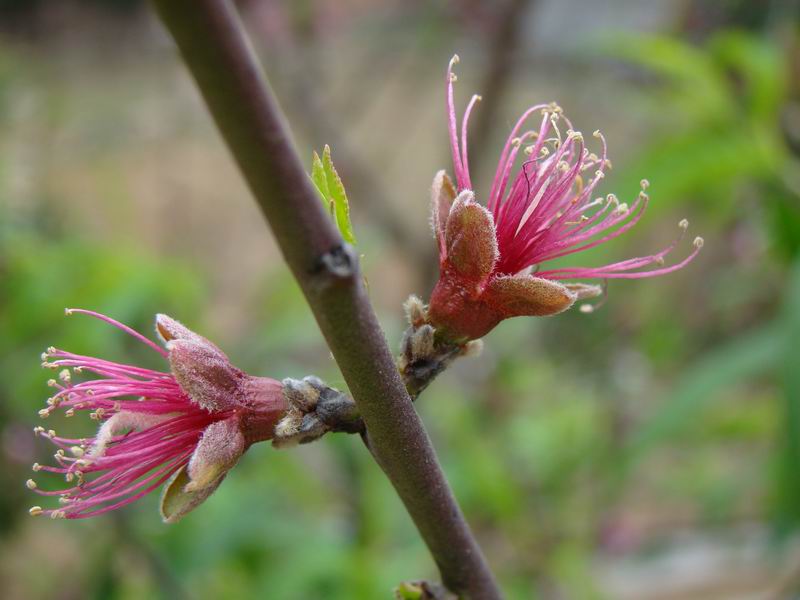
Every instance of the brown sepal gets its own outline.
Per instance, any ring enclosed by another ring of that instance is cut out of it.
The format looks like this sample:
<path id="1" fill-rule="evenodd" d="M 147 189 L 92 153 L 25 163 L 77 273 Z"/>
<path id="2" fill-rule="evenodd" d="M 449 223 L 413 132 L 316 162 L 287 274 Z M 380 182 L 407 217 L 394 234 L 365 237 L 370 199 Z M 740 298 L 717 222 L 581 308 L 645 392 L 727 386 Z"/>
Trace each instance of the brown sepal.
<path id="1" fill-rule="evenodd" d="M 473 193 L 467 190 L 460 193 L 453 204 L 447 221 L 445 234 L 446 252 L 446 260 L 460 276 L 477 281 L 483 280 L 490 275 L 499 255 L 493 218 L 486 208 L 475 202 Z"/>
<path id="2" fill-rule="evenodd" d="M 516 275 L 518 276 L 504 276 L 493 278 L 485 292 L 486 301 L 506 318 L 517 316 L 546 316 L 558 314 L 570 308 L 577 298 L 577 294 L 558 282 L 537 277 Z"/>
<path id="3" fill-rule="evenodd" d="M 457 195 L 455 186 L 445 171 L 441 170 L 436 174 L 432 184 L 431 197 L 431 226 L 439 247 L 440 254 L 443 259 L 446 252 L 445 239 L 445 230 L 448 217 L 453 203 Z"/>

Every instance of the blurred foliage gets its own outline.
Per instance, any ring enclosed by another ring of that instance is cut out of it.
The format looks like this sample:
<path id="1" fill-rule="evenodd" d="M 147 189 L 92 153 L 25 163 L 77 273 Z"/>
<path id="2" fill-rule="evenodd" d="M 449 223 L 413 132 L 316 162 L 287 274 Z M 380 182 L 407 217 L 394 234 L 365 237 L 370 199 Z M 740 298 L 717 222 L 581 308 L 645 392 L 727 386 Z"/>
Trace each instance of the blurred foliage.
<path id="1" fill-rule="evenodd" d="M 777 443 L 776 458 L 780 464 L 774 481 L 775 517 L 782 526 L 800 524 L 800 413 L 797 406 L 800 391 L 795 380 L 799 364 L 794 353 L 800 304 L 800 199 L 789 183 L 798 163 L 787 143 L 782 117 L 789 100 L 786 57 L 774 40 L 754 36 L 740 31 L 727 31 L 714 35 L 702 49 L 670 37 L 619 37 L 610 51 L 659 76 L 662 93 L 652 95 L 652 100 L 677 111 L 679 116 L 664 114 L 662 124 L 656 126 L 651 147 L 626 169 L 621 179 L 633 179 L 632 172 L 647 172 L 658 194 L 658 203 L 665 207 L 688 196 L 697 200 L 695 206 L 712 212 L 721 229 L 741 219 L 747 196 L 758 198 L 764 234 L 774 255 L 789 263 L 780 297 L 782 308 L 774 308 L 775 317 L 768 317 L 707 353 L 675 381 L 667 403 L 630 438 L 629 458 L 637 462 L 653 444 L 670 443 L 679 430 L 690 427 L 711 400 L 720 400 L 722 395 L 755 379 L 767 377 L 782 382 L 784 431 Z"/>
<path id="2" fill-rule="evenodd" d="M 771 241 L 786 258 L 797 254 L 800 228 L 800 213 L 796 194 L 786 188 L 786 178 L 798 159 L 792 159 L 783 134 L 781 118 L 788 99 L 786 58 L 774 40 L 737 31 L 725 31 L 714 36 L 701 48 L 675 38 L 655 36 L 619 36 L 607 47 L 610 53 L 643 68 L 658 79 L 648 89 L 648 99 L 659 118 L 648 135 L 648 146 L 626 169 L 619 181 L 623 192 L 635 194 L 642 173 L 647 173 L 658 199 L 653 207 L 655 211 L 690 197 L 696 207 L 714 213 L 715 219 L 724 222 L 736 217 L 743 190 L 750 183 L 758 185 L 761 205 L 772 221 Z"/>

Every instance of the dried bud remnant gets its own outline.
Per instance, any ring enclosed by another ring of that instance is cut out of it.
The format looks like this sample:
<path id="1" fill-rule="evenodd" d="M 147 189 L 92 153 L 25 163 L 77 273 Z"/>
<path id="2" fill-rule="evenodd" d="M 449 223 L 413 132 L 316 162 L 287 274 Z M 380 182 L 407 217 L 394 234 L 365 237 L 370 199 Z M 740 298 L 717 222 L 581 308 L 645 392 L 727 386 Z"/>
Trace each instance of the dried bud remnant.
<path id="1" fill-rule="evenodd" d="M 311 442 L 329 432 L 361 433 L 365 429 L 354 401 L 346 394 L 330 387 L 317 377 L 308 376 L 301 380 L 288 378 L 283 380 L 283 391 L 288 407 L 286 414 L 276 426 L 272 445 L 280 448 Z"/>
<path id="2" fill-rule="evenodd" d="M 401 351 L 397 364 L 407 389 L 412 398 L 416 398 L 433 380 L 437 375 L 443 371 L 459 356 L 478 356 L 483 348 L 480 340 L 455 343 L 439 335 L 436 328 L 428 322 L 428 309 L 417 296 L 413 295 L 404 304 L 409 324 L 401 343 Z"/>

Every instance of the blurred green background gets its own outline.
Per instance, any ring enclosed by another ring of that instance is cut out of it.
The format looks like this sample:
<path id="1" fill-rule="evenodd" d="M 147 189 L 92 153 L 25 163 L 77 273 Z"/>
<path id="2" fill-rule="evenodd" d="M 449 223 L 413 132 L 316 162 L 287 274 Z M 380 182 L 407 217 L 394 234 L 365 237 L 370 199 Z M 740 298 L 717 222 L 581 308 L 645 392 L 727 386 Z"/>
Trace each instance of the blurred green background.
<path id="1" fill-rule="evenodd" d="M 601 191 L 632 199 L 643 176 L 651 181 L 651 210 L 632 233 L 573 261 L 594 266 L 664 247 L 684 216 L 707 246 L 691 267 L 661 279 L 611 282 L 607 304 L 589 316 L 576 310 L 552 319 L 506 321 L 488 336 L 483 357 L 463 360 L 430 387 L 418 404 L 459 499 L 505 589 L 512 599 L 779 599 L 800 597 L 800 33 L 797 1 L 697 0 L 538 0 L 411 2 L 249 0 L 239 6 L 310 167 L 311 151 L 328 143 L 347 187 L 370 293 L 393 345 L 403 330 L 401 303 L 411 292 L 427 296 L 437 271 L 428 227 L 428 189 L 435 170 L 450 166 L 444 116 L 444 70 L 452 53 L 461 54 L 457 92 L 461 107 L 473 91 L 483 95 L 469 143 L 479 191 L 486 188 L 504 136 L 519 113 L 530 104 L 557 100 L 579 130 L 605 132 L 615 166 Z M 124 336 L 92 319 L 62 316 L 66 305 L 99 310 L 148 333 L 156 312 L 167 312 L 219 343 L 240 368 L 278 378 L 315 373 L 342 387 L 343 382 L 263 222 L 171 45 L 146 4 L 128 1 L 2 0 L 0 7 L 0 421 L 0 588 L 5 599 L 150 598 L 388 598 L 399 581 L 435 576 L 435 569 L 401 505 L 356 438 L 340 436 L 286 452 L 255 446 L 209 501 L 176 526 L 161 525 L 153 496 L 114 514 L 83 522 L 30 519 L 26 508 L 40 501 L 23 486 L 33 461 L 48 462 L 51 448 L 30 433 L 49 390 L 38 357 L 48 345 L 158 367 Z M 49 426 L 77 435 L 91 430 L 91 423 L 53 419 Z"/>

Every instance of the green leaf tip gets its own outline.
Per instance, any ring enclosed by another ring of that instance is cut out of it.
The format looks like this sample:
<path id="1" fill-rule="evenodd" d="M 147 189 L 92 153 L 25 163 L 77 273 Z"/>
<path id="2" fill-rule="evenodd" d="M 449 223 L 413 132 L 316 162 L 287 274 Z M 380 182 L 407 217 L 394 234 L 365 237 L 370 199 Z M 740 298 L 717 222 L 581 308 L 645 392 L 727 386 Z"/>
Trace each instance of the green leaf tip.
<path id="1" fill-rule="evenodd" d="M 455 595 L 446 590 L 442 585 L 426 581 L 410 581 L 403 582 L 394 588 L 394 592 L 396 600 L 457 600 Z"/>
<path id="2" fill-rule="evenodd" d="M 403 582 L 394 589 L 396 599 L 401 600 L 421 600 L 423 597 L 423 591 L 420 585 L 409 582 Z"/>
<path id="3" fill-rule="evenodd" d="M 342 181 L 332 162 L 330 146 L 325 144 L 321 159 L 317 152 L 313 152 L 311 178 L 324 204 L 328 208 L 335 223 L 345 241 L 353 245 L 357 244 L 350 219 L 350 213 L 349 204 Z"/>

